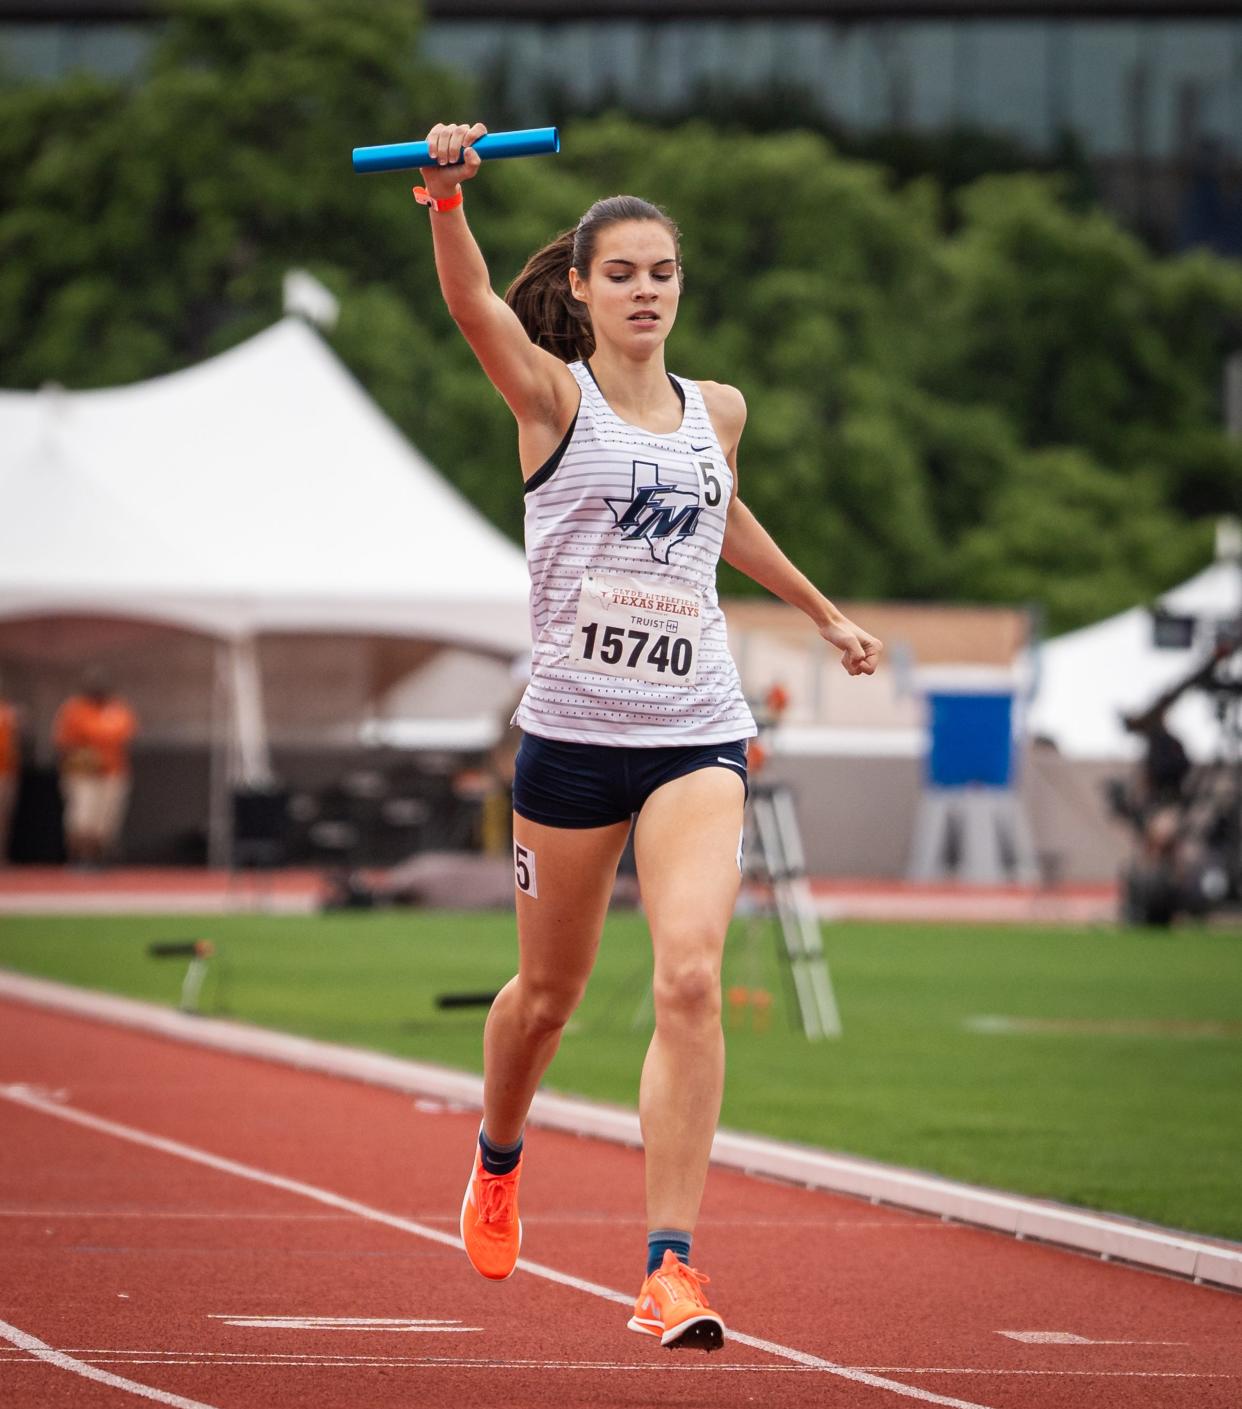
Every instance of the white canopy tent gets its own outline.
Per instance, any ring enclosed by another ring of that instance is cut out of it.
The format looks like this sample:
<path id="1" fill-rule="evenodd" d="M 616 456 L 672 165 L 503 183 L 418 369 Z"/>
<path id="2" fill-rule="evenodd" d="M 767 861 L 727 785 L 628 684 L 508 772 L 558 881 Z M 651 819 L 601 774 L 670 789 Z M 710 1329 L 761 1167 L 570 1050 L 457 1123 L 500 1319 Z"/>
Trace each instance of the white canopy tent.
<path id="1" fill-rule="evenodd" d="M 1199 625 L 1191 645 L 1185 649 L 1158 648 L 1154 643 L 1152 615 L 1146 607 L 1136 607 L 1100 622 L 1050 640 L 1040 648 L 1037 692 L 1028 716 L 1030 733 L 1051 739 L 1068 758 L 1099 760 L 1134 760 L 1142 753 L 1142 740 L 1124 731 L 1122 713 L 1141 712 L 1208 658 L 1218 624 L 1236 624 L 1242 616 L 1242 574 L 1236 564 L 1222 560 L 1161 597 L 1159 605 L 1172 614 L 1194 617 Z M 1175 702 L 1167 716 L 1170 729 L 1183 743 L 1191 757 L 1201 761 L 1215 757 L 1220 744 L 1220 727 L 1212 701 L 1203 691 L 1191 690 Z"/>
<path id="2" fill-rule="evenodd" d="M 269 772 L 255 640 L 261 635 L 298 633 L 403 638 L 463 646 L 511 658 L 529 649 L 528 580 L 523 554 L 458 494 L 384 416 L 316 333 L 291 316 L 246 342 L 189 370 L 126 387 L 92 391 L 0 392 L 0 637 L 12 626 L 28 654 L 40 622 L 61 619 L 162 623 L 220 641 L 218 682 L 230 698 L 235 782 L 261 783 Z"/>
<path id="3" fill-rule="evenodd" d="M 222 355 L 182 372 L 127 387 L 88 392 L 0 393 L 0 617 L 92 609 L 175 622 L 233 639 L 268 630 L 391 631 L 517 653 L 528 643 L 526 570 L 522 553 L 473 509 L 397 431 L 315 333 L 292 316 Z"/>

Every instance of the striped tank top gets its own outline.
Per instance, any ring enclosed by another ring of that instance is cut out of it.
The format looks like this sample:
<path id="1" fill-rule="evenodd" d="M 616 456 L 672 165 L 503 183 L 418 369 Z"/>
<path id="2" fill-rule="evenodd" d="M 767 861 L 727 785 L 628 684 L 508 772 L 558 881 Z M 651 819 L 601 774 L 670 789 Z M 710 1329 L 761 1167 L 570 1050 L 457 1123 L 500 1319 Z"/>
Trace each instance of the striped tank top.
<path id="1" fill-rule="evenodd" d="M 525 544 L 531 580 L 532 665 L 530 681 L 512 721 L 528 733 L 560 741 L 633 747 L 719 743 L 754 736 L 757 731 L 731 657 L 715 580 L 734 480 L 696 382 L 669 376 L 684 408 L 678 431 L 659 435 L 621 420 L 604 399 L 587 364 L 569 364 L 582 393 L 578 412 L 556 453 L 525 485 Z M 593 607 L 606 587 L 612 594 L 607 609 Z"/>

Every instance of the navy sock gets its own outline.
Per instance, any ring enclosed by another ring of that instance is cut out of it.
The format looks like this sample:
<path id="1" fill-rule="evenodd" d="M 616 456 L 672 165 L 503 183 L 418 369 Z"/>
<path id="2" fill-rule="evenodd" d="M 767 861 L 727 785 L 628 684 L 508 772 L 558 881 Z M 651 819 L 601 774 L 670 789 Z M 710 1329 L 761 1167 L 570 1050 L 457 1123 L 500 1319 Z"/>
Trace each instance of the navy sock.
<path id="1" fill-rule="evenodd" d="M 660 1267 L 666 1250 L 672 1250 L 679 1261 L 689 1264 L 692 1233 L 675 1229 L 657 1229 L 648 1234 L 648 1249 L 647 1272 L 648 1276 Z"/>
<path id="2" fill-rule="evenodd" d="M 507 1174 L 516 1168 L 522 1153 L 523 1143 L 522 1135 L 513 1145 L 499 1145 L 489 1140 L 482 1128 L 479 1135 L 479 1144 L 483 1169 L 492 1174 Z"/>

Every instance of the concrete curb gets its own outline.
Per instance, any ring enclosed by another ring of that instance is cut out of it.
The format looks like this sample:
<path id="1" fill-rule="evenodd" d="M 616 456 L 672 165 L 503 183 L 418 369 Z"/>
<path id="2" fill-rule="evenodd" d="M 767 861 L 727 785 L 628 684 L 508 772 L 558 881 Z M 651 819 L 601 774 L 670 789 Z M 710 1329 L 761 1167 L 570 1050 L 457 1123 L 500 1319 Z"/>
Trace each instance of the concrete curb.
<path id="1" fill-rule="evenodd" d="M 843 1193 L 1063 1247 L 1242 1292 L 1242 1245 L 1207 1239 L 1118 1217 L 1005 1193 L 845 1155 L 838 1155 L 779 1141 L 720 1130 L 713 1146 L 714 1164 L 833 1192 Z M 0 997 L 238 1055 L 271 1061 L 480 1109 L 483 1081 L 473 1074 L 260 1028 L 231 1020 L 191 1016 L 159 1005 L 0 971 Z M 545 1127 L 634 1146 L 641 1144 L 637 1115 L 632 1110 L 541 1092 L 532 1106 L 532 1122 Z"/>

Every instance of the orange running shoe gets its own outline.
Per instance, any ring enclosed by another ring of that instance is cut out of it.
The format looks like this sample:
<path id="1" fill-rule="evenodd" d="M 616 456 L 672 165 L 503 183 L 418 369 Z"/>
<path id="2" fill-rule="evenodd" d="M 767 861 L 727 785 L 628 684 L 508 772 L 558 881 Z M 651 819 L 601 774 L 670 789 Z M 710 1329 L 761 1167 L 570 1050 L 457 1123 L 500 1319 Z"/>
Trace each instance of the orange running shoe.
<path id="1" fill-rule="evenodd" d="M 483 1168 L 480 1152 L 476 1149 L 475 1161 L 462 1206 L 460 1221 L 460 1233 L 470 1262 L 482 1276 L 495 1280 L 507 1279 L 514 1270 L 521 1245 L 522 1229 L 518 1213 L 517 1196 L 522 1160 L 509 1174 L 493 1175 Z"/>
<path id="2" fill-rule="evenodd" d="M 709 1352 L 721 1348 L 724 1340 L 724 1325 L 721 1317 L 708 1307 L 700 1286 L 710 1281 L 705 1275 L 679 1261 L 673 1251 L 665 1250 L 661 1267 L 647 1277 L 639 1294 L 628 1328 L 642 1334 L 659 1337 L 664 1347 L 702 1349 Z"/>

